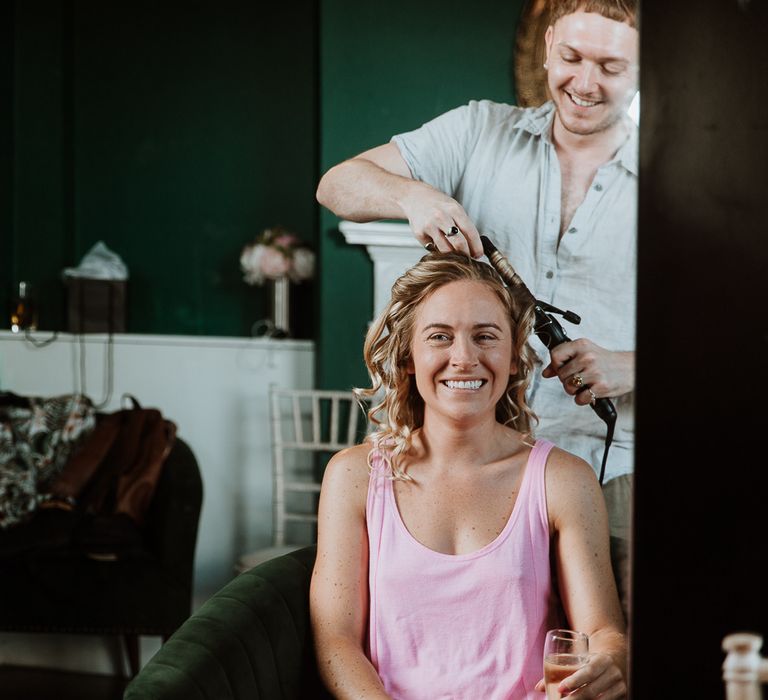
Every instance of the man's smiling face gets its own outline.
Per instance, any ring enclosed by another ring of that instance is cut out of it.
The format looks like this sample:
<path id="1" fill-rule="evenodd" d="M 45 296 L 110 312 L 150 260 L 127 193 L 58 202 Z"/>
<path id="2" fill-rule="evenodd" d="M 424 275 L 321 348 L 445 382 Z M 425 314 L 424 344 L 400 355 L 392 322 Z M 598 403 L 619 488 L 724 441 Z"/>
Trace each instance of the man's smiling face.
<path id="1" fill-rule="evenodd" d="M 595 13 L 579 11 L 562 17 L 546 33 L 548 76 L 548 86 L 556 107 L 559 121 L 566 130 L 574 134 L 589 135 L 608 130 L 623 118 L 637 89 L 639 37 L 637 30 L 625 23 L 612 20 Z"/>

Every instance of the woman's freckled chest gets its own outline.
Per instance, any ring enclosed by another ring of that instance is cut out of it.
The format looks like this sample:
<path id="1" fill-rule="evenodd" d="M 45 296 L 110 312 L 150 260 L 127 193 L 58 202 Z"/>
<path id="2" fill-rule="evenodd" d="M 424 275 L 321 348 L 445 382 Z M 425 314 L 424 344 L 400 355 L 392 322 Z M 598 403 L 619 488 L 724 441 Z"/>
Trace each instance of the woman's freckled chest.
<path id="1" fill-rule="evenodd" d="M 518 456 L 500 465 L 488 465 L 483 474 L 483 468 L 478 468 L 477 473 L 460 477 L 443 478 L 436 472 L 432 477 L 420 478 L 417 470 L 417 484 L 397 482 L 393 485 L 398 509 L 403 523 L 414 538 L 429 548 L 446 554 L 461 554 L 479 550 L 494 541 L 504 529 L 514 508 L 523 472 L 523 460 Z"/>

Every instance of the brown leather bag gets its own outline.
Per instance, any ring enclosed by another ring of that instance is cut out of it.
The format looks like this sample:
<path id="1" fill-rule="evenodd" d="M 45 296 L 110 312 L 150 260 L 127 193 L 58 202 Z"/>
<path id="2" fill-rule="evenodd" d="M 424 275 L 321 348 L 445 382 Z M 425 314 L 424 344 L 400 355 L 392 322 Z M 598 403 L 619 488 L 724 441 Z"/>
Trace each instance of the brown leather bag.
<path id="1" fill-rule="evenodd" d="M 157 409 L 144 409 L 133 399 L 134 407 L 98 416 L 96 428 L 70 460 L 51 487 L 52 502 L 74 502 L 83 511 L 93 515 L 125 514 L 138 525 L 142 524 L 151 500 L 165 460 L 175 440 L 176 428 L 174 423 L 165 419 Z"/>

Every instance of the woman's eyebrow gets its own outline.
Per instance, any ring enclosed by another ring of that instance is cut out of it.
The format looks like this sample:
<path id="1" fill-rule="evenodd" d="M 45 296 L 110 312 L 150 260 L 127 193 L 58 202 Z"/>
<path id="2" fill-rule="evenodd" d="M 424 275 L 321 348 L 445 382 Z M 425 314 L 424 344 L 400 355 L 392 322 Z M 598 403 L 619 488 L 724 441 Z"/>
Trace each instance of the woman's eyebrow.
<path id="1" fill-rule="evenodd" d="M 423 327 L 421 331 L 426 331 L 432 329 L 450 329 L 453 327 L 449 324 L 439 323 L 430 323 Z"/>
<path id="2" fill-rule="evenodd" d="M 453 328 L 451 324 L 433 322 L 433 323 L 428 324 L 422 328 L 422 333 L 432 329 L 449 330 Z M 473 329 L 484 328 L 493 328 L 499 331 L 502 331 L 501 327 L 497 324 L 492 322 L 480 322 L 473 325 Z"/>

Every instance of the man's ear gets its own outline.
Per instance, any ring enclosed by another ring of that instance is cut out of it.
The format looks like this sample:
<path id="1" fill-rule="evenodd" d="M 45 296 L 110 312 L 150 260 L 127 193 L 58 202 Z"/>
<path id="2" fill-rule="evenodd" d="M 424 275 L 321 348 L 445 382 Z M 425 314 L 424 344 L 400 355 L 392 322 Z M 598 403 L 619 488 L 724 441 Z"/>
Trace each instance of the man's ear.
<path id="1" fill-rule="evenodd" d="M 545 66 L 549 63 L 551 49 L 552 45 L 553 37 L 553 26 L 549 25 L 545 33 L 545 46 L 546 50 L 545 57 Z"/>

